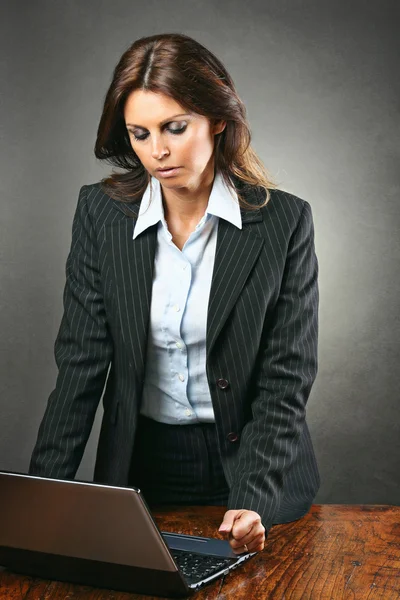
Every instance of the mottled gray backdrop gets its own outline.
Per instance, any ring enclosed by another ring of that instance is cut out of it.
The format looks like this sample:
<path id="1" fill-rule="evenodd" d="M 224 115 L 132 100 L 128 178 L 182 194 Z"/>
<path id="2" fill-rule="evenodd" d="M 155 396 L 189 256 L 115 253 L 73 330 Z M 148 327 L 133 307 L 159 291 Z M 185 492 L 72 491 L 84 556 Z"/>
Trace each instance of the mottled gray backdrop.
<path id="1" fill-rule="evenodd" d="M 309 201 L 313 210 L 320 270 L 320 370 L 309 401 L 308 418 L 323 479 L 317 503 L 400 503 L 399 225 L 400 221 L 399 186 L 399 0 L 296 0 L 218 0 L 176 0 L 162 1 L 102 0 L 3 0 L 0 4 L 1 97 L 0 102 L 1 151 L 0 170 L 1 209 L 0 244 L 0 469 L 26 471 L 39 423 L 57 374 L 52 349 L 61 317 L 65 262 L 70 244 L 72 219 L 81 185 L 94 182 L 110 170 L 93 157 L 93 147 L 104 96 L 115 64 L 124 50 L 138 37 L 164 32 L 183 32 L 197 39 L 215 53 L 227 66 L 247 107 L 254 146 L 281 187 Z M 101 412 L 100 408 L 78 477 L 91 479 Z"/>

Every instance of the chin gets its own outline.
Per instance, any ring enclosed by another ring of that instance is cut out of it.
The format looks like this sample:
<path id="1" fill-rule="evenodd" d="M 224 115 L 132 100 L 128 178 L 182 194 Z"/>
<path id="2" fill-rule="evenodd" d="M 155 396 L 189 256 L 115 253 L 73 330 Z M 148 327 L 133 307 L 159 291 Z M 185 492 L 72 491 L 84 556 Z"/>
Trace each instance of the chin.
<path id="1" fill-rule="evenodd" d="M 177 176 L 173 177 L 163 177 L 158 175 L 158 173 L 155 173 L 154 176 L 164 187 L 173 187 L 185 185 L 188 181 L 188 175 L 184 176 L 181 174 Z"/>
<path id="2" fill-rule="evenodd" d="M 177 185 L 177 178 L 164 178 L 155 176 L 162 185 L 166 187 L 173 187 Z"/>

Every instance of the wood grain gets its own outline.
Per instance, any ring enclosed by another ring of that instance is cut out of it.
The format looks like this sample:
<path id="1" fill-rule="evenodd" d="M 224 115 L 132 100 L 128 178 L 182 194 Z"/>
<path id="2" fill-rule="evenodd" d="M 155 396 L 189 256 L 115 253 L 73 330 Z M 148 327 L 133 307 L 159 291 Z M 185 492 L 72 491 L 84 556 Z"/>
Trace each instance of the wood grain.
<path id="1" fill-rule="evenodd" d="M 273 527 L 269 534 L 265 549 L 236 571 L 221 579 L 196 594 L 195 599 L 220 600 L 253 600 L 400 600 L 400 507 L 375 505 L 314 505 L 309 513 L 298 521 Z M 3 570 L 0 574 L 0 598 L 6 600 L 130 600 L 152 597 L 49 581 L 19 575 Z M 156 521 L 162 530 L 208 536 L 219 537 L 217 531 L 224 512 L 222 507 L 193 507 L 179 508 L 169 507 L 154 511 Z"/>

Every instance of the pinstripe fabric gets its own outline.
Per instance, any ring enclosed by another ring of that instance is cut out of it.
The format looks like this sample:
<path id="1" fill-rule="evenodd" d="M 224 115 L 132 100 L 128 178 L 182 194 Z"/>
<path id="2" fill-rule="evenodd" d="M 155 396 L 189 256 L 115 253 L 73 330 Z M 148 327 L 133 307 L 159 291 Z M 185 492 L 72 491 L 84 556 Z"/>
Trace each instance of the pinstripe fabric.
<path id="1" fill-rule="evenodd" d="M 229 490 L 225 477 L 222 463 L 219 457 L 218 443 L 215 423 L 175 424 L 166 424 L 141 416 L 139 420 L 135 441 L 129 483 L 142 490 L 149 505 L 172 504 L 218 505 L 227 505 Z"/>
<path id="2" fill-rule="evenodd" d="M 314 234 L 311 208 L 307 202 L 280 190 L 271 190 L 271 199 L 267 206 L 254 212 L 242 211 L 242 231 L 220 218 L 207 321 L 207 374 L 214 411 L 223 468 L 230 490 L 228 508 L 247 508 L 259 512 L 267 529 L 287 511 L 306 511 L 319 488 L 319 475 L 305 417 L 307 400 L 317 371 L 318 295 L 318 264 L 314 249 Z M 94 477 L 96 481 L 127 485 L 143 381 L 157 228 L 153 226 L 133 241 L 132 236 L 139 205 L 127 206 L 108 197 L 97 183 L 82 187 L 74 220 L 71 250 L 67 262 L 63 318 L 55 345 L 55 356 L 59 371 L 55 389 L 50 396 L 31 461 L 29 472 L 52 477 L 73 478 L 79 465 L 106 379 L 104 398 L 104 414 L 98 447 Z M 244 186 L 235 178 L 235 186 L 252 202 L 257 203 L 262 193 L 260 188 Z"/>

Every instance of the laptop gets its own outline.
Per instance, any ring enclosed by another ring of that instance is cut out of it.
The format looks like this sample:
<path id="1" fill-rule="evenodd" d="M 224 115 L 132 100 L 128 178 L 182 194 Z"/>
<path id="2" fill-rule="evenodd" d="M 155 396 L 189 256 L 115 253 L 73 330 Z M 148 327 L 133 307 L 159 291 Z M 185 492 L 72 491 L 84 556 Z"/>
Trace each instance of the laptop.
<path id="1" fill-rule="evenodd" d="M 77 481 L 51 479 L 0 470 L 0 565 L 13 571 L 33 576 L 150 595 L 184 597 L 229 572 L 256 553 L 233 554 L 228 541 L 176 533 L 160 532 L 139 489 L 120 487 Z"/>

